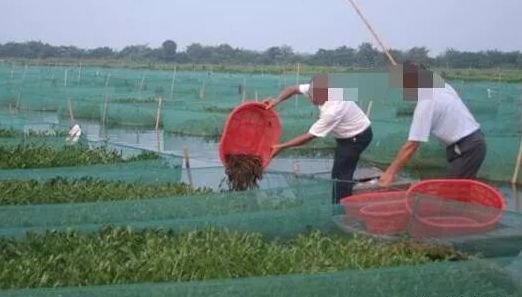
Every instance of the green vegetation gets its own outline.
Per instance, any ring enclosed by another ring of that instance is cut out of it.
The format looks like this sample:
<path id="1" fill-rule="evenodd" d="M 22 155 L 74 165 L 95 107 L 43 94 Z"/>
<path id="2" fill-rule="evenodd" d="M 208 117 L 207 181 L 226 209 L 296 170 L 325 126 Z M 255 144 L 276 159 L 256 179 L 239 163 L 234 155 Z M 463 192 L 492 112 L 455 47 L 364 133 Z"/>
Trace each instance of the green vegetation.
<path id="1" fill-rule="evenodd" d="M 136 98 L 120 98 L 112 99 L 111 102 L 114 103 L 136 104 L 151 103 L 157 104 L 158 100 L 155 98 L 151 97 L 147 97 L 147 98 L 140 99 Z"/>
<path id="2" fill-rule="evenodd" d="M 43 145 L 19 145 L 11 147 L 0 147 L 0 169 L 31 168 L 57 167 L 64 166 L 75 166 L 99 164 L 110 164 L 124 162 L 129 162 L 143 160 L 157 159 L 160 156 L 152 152 L 145 152 L 135 156 L 125 159 L 120 152 L 106 147 L 92 148 L 85 146 L 68 146 L 58 149 Z"/>
<path id="3" fill-rule="evenodd" d="M 522 82 L 522 69 L 502 69 L 496 68 L 494 69 L 438 69 L 438 70 L 442 77 L 448 80 L 478 81 L 498 81 L 505 82 L 518 83 Z"/>
<path id="4" fill-rule="evenodd" d="M 0 181 L 0 205 L 15 205 L 38 204 L 91 202 L 102 201 L 111 201 L 141 199 L 204 193 L 209 193 L 211 189 L 194 189 L 188 185 L 183 183 L 148 184 L 128 183 L 117 181 L 107 181 L 93 178 L 69 179 L 59 177 L 43 182 L 34 180 L 14 181 Z"/>
<path id="5" fill-rule="evenodd" d="M 146 282 L 183 281 L 306 273 L 337 271 L 348 268 L 360 269 L 371 267 L 383 267 L 460 259 L 465 257 L 448 247 L 423 245 L 405 242 L 386 244 L 359 237 L 351 239 L 335 235 L 328 235 L 317 231 L 298 236 L 290 241 L 268 241 L 259 234 L 246 234 L 212 229 L 179 233 L 160 230 L 137 231 L 130 229 L 109 227 L 92 234 L 83 234 L 73 231 L 63 232 L 49 231 L 44 234 L 30 234 L 22 241 L 0 238 L 0 288 L 29 288 L 98 285 Z"/>
<path id="6" fill-rule="evenodd" d="M 26 132 L 16 131 L 18 130 L 12 129 L 0 129 L 0 138 L 24 137 L 60 137 L 64 137 L 68 136 L 68 132 L 66 131 L 61 130 L 57 131 L 40 131 L 30 130 Z"/>
<path id="7" fill-rule="evenodd" d="M 208 112 L 213 112 L 229 114 L 233 109 L 234 108 L 228 108 L 213 106 L 209 106 L 211 107 L 205 107 L 204 106 L 203 111 Z"/>
<path id="8" fill-rule="evenodd" d="M 16 137 L 21 135 L 21 133 L 15 130 L 9 129 L 0 129 L 0 137 L 5 138 Z"/>
<path id="9" fill-rule="evenodd" d="M 142 60 L 140 61 L 132 60 L 100 59 L 82 60 L 82 66 L 114 68 L 122 68 L 164 70 L 172 71 L 175 66 L 178 71 L 214 72 L 233 73 L 256 74 L 276 74 L 295 73 L 296 69 L 294 64 L 270 65 L 241 65 L 232 63 L 228 64 L 174 64 Z M 513 83 L 522 82 L 522 69 L 518 68 L 449 68 L 441 66 L 432 68 L 444 78 L 450 80 L 479 81 L 499 81 Z M 351 66 L 333 66 L 301 64 L 300 70 L 300 74 L 333 73 L 365 72 L 373 69 Z M 62 58 L 58 59 L 35 60 L 33 59 L 15 59 L 10 61 L 14 63 L 26 65 L 34 65 L 74 66 L 78 66 L 78 59 L 73 59 Z M 385 70 L 382 66 L 380 69 Z"/>
<path id="10" fill-rule="evenodd" d="M 270 47 L 263 51 L 256 51 L 233 47 L 227 44 L 222 44 L 215 46 L 210 46 L 193 43 L 187 46 L 185 51 L 177 51 L 177 44 L 171 40 L 166 40 L 159 48 L 151 48 L 146 45 L 129 45 L 118 51 L 105 46 L 94 49 L 82 49 L 72 46 L 54 46 L 37 41 L 31 41 L 22 43 L 10 42 L 0 45 L 0 57 L 13 58 L 46 59 L 50 58 L 89 59 L 111 59 L 122 60 L 133 59 L 150 62 L 175 62 L 181 64 L 200 64 L 279 65 L 299 63 L 320 66 L 345 66 L 367 68 L 385 67 L 389 63 L 384 54 L 370 43 L 366 42 L 362 43 L 356 48 L 344 46 L 333 49 L 319 49 L 314 54 L 297 53 L 288 45 Z M 494 50 L 475 52 L 460 51 L 453 49 L 449 49 L 435 57 L 428 56 L 429 49 L 422 47 L 413 47 L 408 50 L 391 49 L 390 53 L 399 63 L 405 60 L 411 60 L 435 67 L 468 68 L 493 68 L 497 67 L 510 68 L 522 68 L 522 53 L 518 51 L 504 52 Z"/>

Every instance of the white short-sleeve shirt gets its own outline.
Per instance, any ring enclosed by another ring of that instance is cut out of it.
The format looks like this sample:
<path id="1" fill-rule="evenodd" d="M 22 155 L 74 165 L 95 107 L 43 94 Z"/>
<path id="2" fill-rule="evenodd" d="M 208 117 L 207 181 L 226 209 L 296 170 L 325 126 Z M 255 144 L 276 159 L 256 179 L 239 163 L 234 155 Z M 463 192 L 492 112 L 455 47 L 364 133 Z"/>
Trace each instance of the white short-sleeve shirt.
<path id="1" fill-rule="evenodd" d="M 419 89 L 418 101 L 413 116 L 408 139 L 411 141 L 428 142 L 431 133 L 442 142 L 446 145 L 450 145 L 480 128 L 480 126 L 466 107 L 457 93 L 450 85 L 446 83 L 444 88 L 439 88 Z"/>
<path id="2" fill-rule="evenodd" d="M 317 137 L 324 137 L 331 133 L 336 138 L 348 138 L 356 136 L 368 128 L 372 124 L 368 118 L 355 102 L 343 99 L 342 95 L 335 89 L 328 92 L 328 100 L 322 105 L 318 107 L 320 111 L 320 117 L 312 126 L 309 130 L 309 133 Z M 301 94 L 309 95 L 310 89 L 310 84 L 303 84 L 298 86 Z"/>

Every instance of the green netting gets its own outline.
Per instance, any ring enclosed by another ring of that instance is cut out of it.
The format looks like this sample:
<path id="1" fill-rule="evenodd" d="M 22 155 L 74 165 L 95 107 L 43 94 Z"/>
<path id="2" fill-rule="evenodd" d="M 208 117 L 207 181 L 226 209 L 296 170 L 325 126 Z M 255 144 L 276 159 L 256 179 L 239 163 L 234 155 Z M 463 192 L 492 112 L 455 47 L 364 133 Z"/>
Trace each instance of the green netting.
<path id="1" fill-rule="evenodd" d="M 74 118 L 98 121 L 103 127 L 122 126 L 137 126 L 153 129 L 156 125 L 159 98 L 163 98 L 158 125 L 165 131 L 189 135 L 203 136 L 218 139 L 229 111 L 245 100 L 253 100 L 275 95 L 285 86 L 296 82 L 295 73 L 283 75 L 253 75 L 205 72 L 184 72 L 76 67 L 26 67 L 19 65 L 0 64 L 0 104 L 4 107 L 0 118 L 2 127 L 18 127 L 54 125 L 69 126 L 68 100 L 72 103 Z M 480 123 L 488 144 L 488 156 L 479 176 L 486 179 L 502 181 L 509 181 L 513 175 L 517 151 L 522 137 L 522 98 L 521 85 L 497 82 L 474 82 L 452 81 L 452 85 L 461 95 Z M 373 162 L 387 164 L 392 160 L 407 136 L 414 107 L 413 103 L 402 100 L 399 92 L 389 87 L 386 73 L 357 73 L 338 76 L 339 80 L 358 86 L 357 94 L 358 104 L 365 110 L 372 101 L 371 116 L 375 138 L 362 157 Z M 307 131 L 317 117 L 318 112 L 303 95 L 277 106 L 281 117 L 284 140 Z M 411 163 L 412 167 L 427 166 L 440 169 L 446 168 L 444 149 L 434 141 L 423 146 Z M 38 124 L 25 110 L 52 110 L 56 118 L 42 116 Z M 335 143 L 330 138 L 312 142 L 308 148 L 332 147 Z M 298 82 L 307 82 L 311 77 L 302 75 Z M 294 150 L 297 155 L 304 150 Z"/>
<path id="2" fill-rule="evenodd" d="M 4 296 L 149 296 L 256 296 L 411 296 L 518 296 L 522 293 L 519 283 L 506 267 L 520 259 L 507 258 L 486 261 L 480 260 L 472 260 L 464 262 L 448 262 L 436 263 L 419 266 L 405 266 L 401 267 L 355 270 L 348 270 L 339 272 L 267 277 L 258 277 L 222 280 L 215 280 L 196 282 L 132 284 L 67 288 L 22 290 L 7 290 L 3 292 Z"/>
<path id="3" fill-rule="evenodd" d="M 87 177 L 144 184 L 184 181 L 190 176 L 193 184 L 211 186 L 215 191 L 210 193 L 103 202 L 22 205 L 14 206 L 0 206 L 0 236 L 23 240 L 28 232 L 44 233 L 49 230 L 77 230 L 83 233 L 95 232 L 108 225 L 140 229 L 164 229 L 176 231 L 204 230 L 210 227 L 250 233 L 257 232 L 270 239 L 289 239 L 312 230 L 321 230 L 327 234 L 345 232 L 350 236 L 356 233 L 369 233 L 362 229 L 346 229 L 347 225 L 356 223 L 344 214 L 342 207 L 331 205 L 332 181 L 273 172 L 266 172 L 258 190 L 239 192 L 220 192 L 219 182 L 224 176 L 223 168 L 201 168 L 182 171 L 180 157 L 161 154 L 159 159 L 113 164 L 32 169 L 0 170 L 0 180 L 48 180 L 58 176 L 72 179 Z M 466 252 L 478 253 L 491 258 L 386 268 L 355 269 L 332 272 L 327 271 L 303 274 L 196 281 L 156 283 L 134 283 L 114 285 L 10 290 L 0 290 L 1 296 L 233 296 L 421 296 L 477 296 L 481 295 L 522 296 L 519 280 L 522 263 L 515 255 L 520 252 L 522 223 L 520 214 L 505 212 L 498 226 L 487 232 L 468 236 L 429 238 L 440 243 L 451 244 Z M 105 142 L 88 142 L 90 147 L 110 146 L 128 157 L 139 154 L 142 149 Z M 17 141 L 38 141 L 27 137 Z M 394 240 L 394 238 L 377 237 L 381 240 Z"/>
<path id="4" fill-rule="evenodd" d="M 142 228 L 196 229 L 211 226 L 226 227 L 246 231 L 258 231 L 271 236 L 293 235 L 311 228 L 331 224 L 328 216 L 331 212 L 329 205 L 332 185 L 326 181 L 305 180 L 297 179 L 293 176 L 273 173 L 266 176 L 265 180 L 276 180 L 269 185 L 262 185 L 265 189 L 247 192 L 231 193 L 225 192 L 129 201 L 24 206 L 0 206 L 1 217 L 0 231 L 3 235 L 22 236 L 28 231 L 44 231 L 50 228 L 64 230 L 69 228 L 88 231 L 97 229 L 105 225 L 132 226 Z M 203 173 L 209 169 L 201 169 L 191 172 L 195 175 Z"/>
<path id="5" fill-rule="evenodd" d="M 158 283 L 138 283 L 96 286 L 10 290 L 1 291 L 3 296 L 233 296 L 417 296 L 476 296 L 481 295 L 522 296 L 519 280 L 522 264 L 519 256 L 522 220 L 520 214 L 504 212 L 501 226 L 491 232 L 466 236 L 447 238 L 442 242 L 455 245 L 461 250 L 498 258 L 475 259 L 386 268 L 354 269 L 331 272 L 214 280 Z M 365 232 L 361 230 L 348 230 L 336 220 L 340 216 L 331 216 L 338 210 L 330 204 L 332 186 L 329 181 L 301 178 L 273 173 L 280 176 L 274 188 L 236 193 L 219 193 L 182 197 L 169 197 L 140 201 L 0 207 L 0 235 L 23 239 L 26 232 L 44 232 L 49 229 L 64 230 L 96 231 L 107 225 L 125 226 L 137 229 L 202 230 L 210 227 L 245 232 L 258 232 L 269 238 L 292 238 L 299 234 L 315 230 L 336 234 L 342 230 L 350 234 Z M 205 174 L 210 169 L 199 169 L 193 173 Z M 350 220 L 350 216 L 342 215 L 344 219 Z M 285 186 L 280 186 L 283 179 Z"/>
<path id="6" fill-rule="evenodd" d="M 125 161 L 129 158 L 136 157 L 147 151 L 134 147 L 102 141 L 92 141 L 82 140 L 74 146 L 85 147 L 85 149 L 101 149 L 118 154 L 122 158 L 121 162 L 106 164 L 97 164 L 78 166 L 61 166 L 41 168 L 0 169 L 0 180 L 46 180 L 59 177 L 72 179 L 85 178 L 85 177 L 115 181 L 149 183 L 178 182 L 181 178 L 182 158 L 172 155 L 157 153 L 157 158 L 145 160 Z M 0 137 L 0 145 L 4 146 L 23 146 L 27 145 L 31 148 L 40 146 L 53 148 L 57 153 L 65 148 L 73 146 L 65 141 L 65 137 L 26 137 L 4 138 Z"/>

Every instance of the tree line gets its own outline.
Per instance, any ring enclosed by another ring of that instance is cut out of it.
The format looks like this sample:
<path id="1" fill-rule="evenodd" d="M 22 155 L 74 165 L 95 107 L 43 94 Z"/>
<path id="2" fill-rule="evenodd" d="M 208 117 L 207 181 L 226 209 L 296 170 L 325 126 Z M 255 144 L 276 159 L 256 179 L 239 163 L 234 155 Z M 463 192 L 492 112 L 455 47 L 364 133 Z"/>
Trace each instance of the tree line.
<path id="1" fill-rule="evenodd" d="M 94 59 L 120 59 L 145 60 L 172 63 L 212 64 L 253 65 L 281 65 L 299 63 L 321 66 L 338 66 L 368 68 L 385 67 L 388 62 L 382 52 L 369 43 L 362 43 L 356 48 L 342 46 L 335 49 L 319 49 L 314 54 L 297 53 L 289 45 L 274 46 L 262 51 L 235 48 L 227 44 L 208 46 L 197 43 L 190 44 L 184 51 L 179 51 L 176 42 L 172 40 L 165 40 L 159 48 L 152 48 L 147 45 L 133 45 L 127 46 L 120 50 L 115 50 L 109 47 L 100 47 L 92 49 L 83 49 L 73 46 L 55 46 L 38 41 L 32 41 L 20 43 L 14 42 L 8 42 L 0 45 L 0 58 L 21 58 L 36 59 L 59 58 Z M 522 51 L 503 52 L 496 50 L 473 52 L 449 49 L 435 57 L 428 56 L 429 50 L 425 47 L 414 47 L 408 50 L 391 49 L 391 54 L 399 62 L 407 59 L 434 67 L 463 68 L 492 68 L 496 67 L 507 68 L 522 68 Z"/>

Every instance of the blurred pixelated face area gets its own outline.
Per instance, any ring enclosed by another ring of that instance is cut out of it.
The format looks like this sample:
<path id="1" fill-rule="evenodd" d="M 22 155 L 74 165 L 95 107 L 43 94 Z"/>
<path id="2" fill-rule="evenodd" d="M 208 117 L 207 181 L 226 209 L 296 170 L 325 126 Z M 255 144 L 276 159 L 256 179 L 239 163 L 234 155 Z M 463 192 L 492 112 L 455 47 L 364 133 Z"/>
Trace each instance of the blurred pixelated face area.
<path id="1" fill-rule="evenodd" d="M 314 76 L 310 83 L 310 88 L 309 95 L 311 100 L 314 105 L 320 105 L 324 104 L 324 102 L 328 100 L 328 74 L 321 74 Z"/>
<path id="2" fill-rule="evenodd" d="M 426 89 L 440 88 L 444 88 L 444 81 L 440 76 L 427 69 L 420 64 L 409 63 L 405 63 L 402 65 L 391 66 L 391 78 L 390 80 L 393 87 L 398 87 L 403 89 L 403 99 L 409 101 L 417 101 L 419 98 L 419 93 L 422 92 L 426 93 Z"/>

